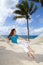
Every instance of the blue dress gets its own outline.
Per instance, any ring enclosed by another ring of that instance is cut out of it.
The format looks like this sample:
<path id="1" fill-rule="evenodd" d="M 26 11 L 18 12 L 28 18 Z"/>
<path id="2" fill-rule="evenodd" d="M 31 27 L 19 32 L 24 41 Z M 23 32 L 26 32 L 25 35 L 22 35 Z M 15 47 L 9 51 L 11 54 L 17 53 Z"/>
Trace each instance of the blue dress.
<path id="1" fill-rule="evenodd" d="M 17 43 L 18 35 L 14 35 L 16 36 L 10 36 L 9 38 L 12 42 L 13 43 Z"/>

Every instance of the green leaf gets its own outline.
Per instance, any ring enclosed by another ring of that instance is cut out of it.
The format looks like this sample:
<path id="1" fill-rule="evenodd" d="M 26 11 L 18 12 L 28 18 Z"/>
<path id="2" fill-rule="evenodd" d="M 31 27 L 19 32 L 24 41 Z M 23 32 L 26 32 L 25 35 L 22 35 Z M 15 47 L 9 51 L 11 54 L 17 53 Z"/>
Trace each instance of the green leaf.
<path id="1" fill-rule="evenodd" d="M 36 11 L 38 8 L 36 5 L 34 8 L 30 13 L 30 15 L 31 15 L 36 12 Z"/>
<path id="2" fill-rule="evenodd" d="M 19 4 L 15 6 L 24 13 L 26 14 L 27 12 L 26 13 L 25 8 L 22 4 Z"/>
<path id="3" fill-rule="evenodd" d="M 41 4 L 42 8 L 43 6 L 43 0 L 30 0 Z"/>
<path id="4" fill-rule="evenodd" d="M 42 8 L 43 6 L 43 0 L 40 1 Z"/>
<path id="5" fill-rule="evenodd" d="M 32 1 L 31 0 L 29 5 L 28 2 L 29 1 L 22 1 L 22 3 L 21 4 L 17 4 L 16 6 L 17 10 L 16 9 L 13 13 L 21 15 L 19 16 L 15 16 L 14 19 L 21 18 L 23 18 L 25 16 L 26 19 L 28 15 L 32 15 L 37 9 L 37 6 L 34 6 L 34 2 Z"/>
<path id="6" fill-rule="evenodd" d="M 33 0 L 31 1 L 39 2 L 39 0 Z"/>
<path id="7" fill-rule="evenodd" d="M 27 0 L 23 1 L 22 2 L 23 6 L 25 7 L 25 11 L 28 12 L 29 7 L 28 2 Z"/>
<path id="8" fill-rule="evenodd" d="M 13 13 L 21 15 L 27 15 L 21 10 L 15 10 Z"/>
<path id="9" fill-rule="evenodd" d="M 29 13 L 30 12 L 32 11 L 34 6 L 34 2 L 32 1 L 30 1 Z"/>
<path id="10" fill-rule="evenodd" d="M 14 19 L 15 20 L 21 18 L 25 18 L 25 16 L 14 16 L 13 20 Z"/>

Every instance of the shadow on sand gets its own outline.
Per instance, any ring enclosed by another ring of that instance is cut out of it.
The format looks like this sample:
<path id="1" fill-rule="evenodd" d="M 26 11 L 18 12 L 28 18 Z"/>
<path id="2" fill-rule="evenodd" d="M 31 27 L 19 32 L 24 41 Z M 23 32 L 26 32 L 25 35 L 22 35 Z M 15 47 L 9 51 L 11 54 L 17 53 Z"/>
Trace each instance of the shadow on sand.
<path id="1" fill-rule="evenodd" d="M 0 46 L 0 65 L 23 65 L 23 62 L 22 64 L 21 60 L 24 61 L 34 61 L 38 63 L 43 62 L 43 54 L 35 54 L 35 57 L 37 57 L 33 60 L 28 57 L 25 53 L 19 53 L 21 52 L 17 53 L 19 52 L 14 52 L 10 50 L 6 50 L 6 48 L 2 46 Z"/>

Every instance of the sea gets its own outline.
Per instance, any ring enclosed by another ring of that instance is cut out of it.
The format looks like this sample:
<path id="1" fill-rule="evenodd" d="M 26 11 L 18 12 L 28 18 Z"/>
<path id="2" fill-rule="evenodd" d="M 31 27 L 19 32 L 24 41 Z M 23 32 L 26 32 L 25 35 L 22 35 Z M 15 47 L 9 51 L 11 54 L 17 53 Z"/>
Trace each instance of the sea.
<path id="1" fill-rule="evenodd" d="M 37 37 L 39 35 L 31 35 L 30 34 L 29 39 L 33 39 Z M 26 35 L 18 35 L 18 36 L 23 38 L 26 39 L 29 37 Z M 1 35 L 5 38 L 7 38 L 9 36 L 7 35 Z"/>

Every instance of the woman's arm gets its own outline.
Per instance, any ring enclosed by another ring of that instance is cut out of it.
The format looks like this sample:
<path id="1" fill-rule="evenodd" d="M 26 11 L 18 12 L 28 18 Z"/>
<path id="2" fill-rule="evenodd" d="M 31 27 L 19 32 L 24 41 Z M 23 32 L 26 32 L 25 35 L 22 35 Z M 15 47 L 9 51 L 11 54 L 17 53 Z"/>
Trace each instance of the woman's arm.
<path id="1" fill-rule="evenodd" d="M 25 42 L 30 42 L 30 40 L 28 41 L 28 40 L 21 37 L 17 38 L 20 40 L 24 40 Z"/>
<path id="2" fill-rule="evenodd" d="M 10 40 L 7 38 L 8 39 L 6 39 L 9 44 Z"/>
<path id="3" fill-rule="evenodd" d="M 12 45 L 12 41 L 7 38 L 7 42 L 11 47 Z"/>

